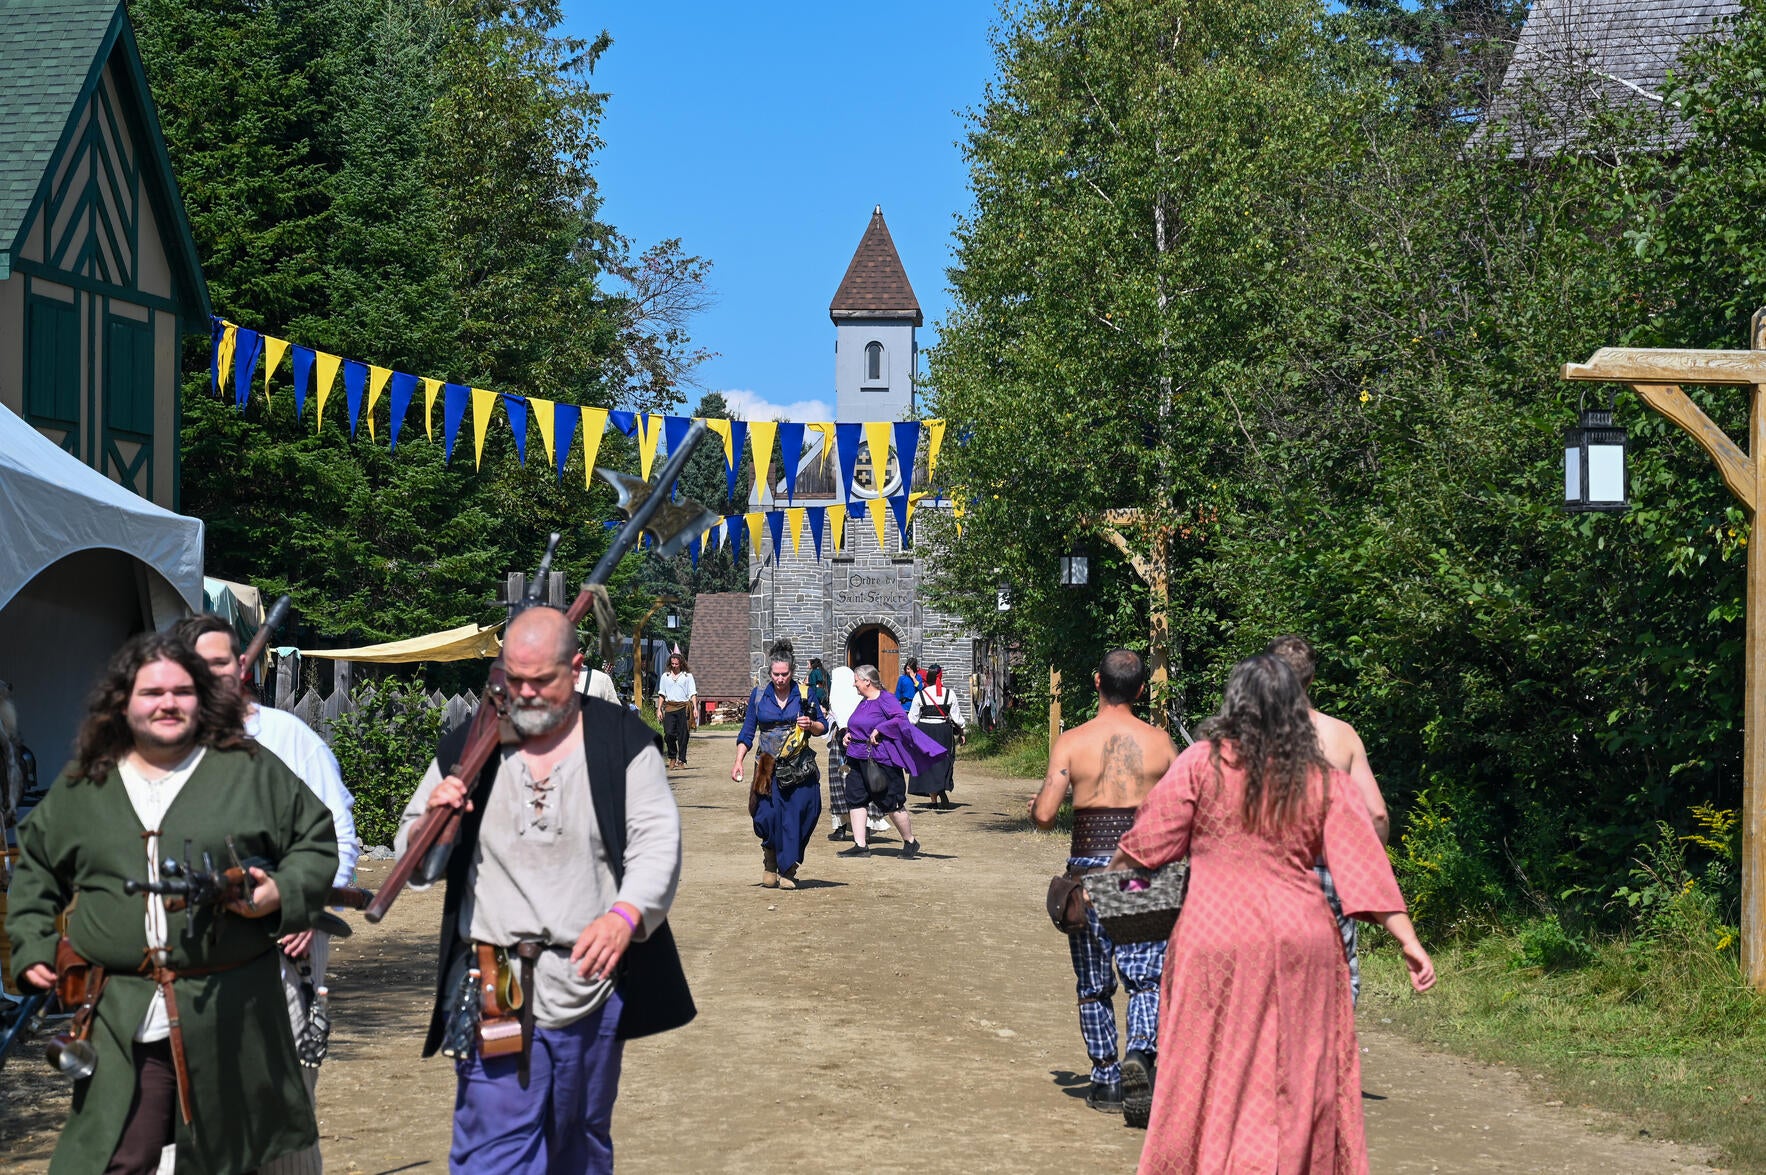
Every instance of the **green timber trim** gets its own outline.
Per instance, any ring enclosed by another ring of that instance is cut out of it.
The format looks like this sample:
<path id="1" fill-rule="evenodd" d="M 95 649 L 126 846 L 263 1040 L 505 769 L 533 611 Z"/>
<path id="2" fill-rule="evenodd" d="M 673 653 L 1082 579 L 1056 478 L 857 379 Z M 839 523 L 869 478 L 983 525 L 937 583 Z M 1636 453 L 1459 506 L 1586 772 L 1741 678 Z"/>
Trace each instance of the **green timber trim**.
<path id="1" fill-rule="evenodd" d="M 44 263 L 20 258 L 15 260 L 13 264 L 16 271 L 41 279 L 66 285 L 95 296 L 113 298 L 163 312 L 178 314 L 181 307 L 175 300 L 95 279 L 86 275 L 66 271 Z"/>

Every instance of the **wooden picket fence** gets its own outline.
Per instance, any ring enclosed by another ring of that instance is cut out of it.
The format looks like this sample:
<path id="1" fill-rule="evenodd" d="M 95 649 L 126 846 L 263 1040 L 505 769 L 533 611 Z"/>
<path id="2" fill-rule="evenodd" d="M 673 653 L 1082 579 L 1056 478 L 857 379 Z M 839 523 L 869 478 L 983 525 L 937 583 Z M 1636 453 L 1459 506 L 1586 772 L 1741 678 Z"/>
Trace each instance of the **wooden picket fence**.
<path id="1" fill-rule="evenodd" d="M 347 690 L 336 690 L 329 697 L 321 698 L 316 690 L 308 689 L 290 704 L 277 703 L 277 707 L 295 715 L 316 732 L 330 745 L 331 741 L 330 725 L 338 718 L 372 703 L 378 693 L 370 684 L 354 696 Z M 464 694 L 444 695 L 437 690 L 421 696 L 427 708 L 443 710 L 442 730 L 443 734 L 469 722 L 479 702 L 478 694 L 468 689 Z"/>

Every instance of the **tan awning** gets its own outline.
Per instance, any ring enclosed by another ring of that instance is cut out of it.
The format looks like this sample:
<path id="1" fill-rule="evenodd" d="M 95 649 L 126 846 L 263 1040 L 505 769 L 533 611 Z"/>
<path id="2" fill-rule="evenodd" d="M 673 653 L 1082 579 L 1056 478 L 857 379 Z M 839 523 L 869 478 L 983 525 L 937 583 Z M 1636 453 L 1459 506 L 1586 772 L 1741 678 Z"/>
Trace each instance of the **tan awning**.
<path id="1" fill-rule="evenodd" d="M 504 625 L 498 624 L 485 627 L 470 624 L 445 631 L 398 641 L 347 649 L 317 650 L 299 649 L 299 656 L 376 663 L 441 662 L 493 658 L 500 653 L 499 632 Z"/>

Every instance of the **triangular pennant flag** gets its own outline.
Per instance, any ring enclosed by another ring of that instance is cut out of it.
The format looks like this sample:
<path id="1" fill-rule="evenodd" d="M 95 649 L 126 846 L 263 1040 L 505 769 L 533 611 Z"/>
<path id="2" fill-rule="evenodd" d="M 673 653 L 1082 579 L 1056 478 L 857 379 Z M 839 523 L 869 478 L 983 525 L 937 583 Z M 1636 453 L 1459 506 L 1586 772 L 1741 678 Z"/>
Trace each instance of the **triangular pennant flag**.
<path id="1" fill-rule="evenodd" d="M 693 422 L 691 418 L 668 416 L 664 418 L 664 428 L 665 446 L 668 454 L 672 455 L 684 441 L 687 433 Z"/>
<path id="2" fill-rule="evenodd" d="M 826 511 L 824 507 L 807 507 L 807 519 L 812 537 L 817 563 L 822 560 L 822 529 Z"/>
<path id="3" fill-rule="evenodd" d="M 880 497 L 873 497 L 866 502 L 878 541 L 879 551 L 887 551 L 887 533 L 888 507 L 885 499 Z"/>
<path id="4" fill-rule="evenodd" d="M 367 399 L 365 410 L 371 439 L 376 437 L 374 415 L 376 405 L 393 373 L 389 368 L 371 365 Z"/>
<path id="5" fill-rule="evenodd" d="M 690 556 L 692 567 L 696 570 L 698 565 L 702 540 L 696 538 L 689 542 L 688 552 Z"/>
<path id="6" fill-rule="evenodd" d="M 315 432 L 322 426 L 323 413 L 343 360 L 338 356 L 322 352 L 315 352 L 315 388 L 317 395 L 317 404 L 315 424 Z"/>
<path id="7" fill-rule="evenodd" d="M 452 450 L 470 398 L 470 390 L 462 385 L 447 382 L 443 387 L 444 429 L 444 460 L 450 463 Z"/>
<path id="8" fill-rule="evenodd" d="M 963 526 L 962 520 L 965 512 L 963 502 L 959 499 L 953 501 L 951 507 L 953 523 L 957 536 L 961 537 Z"/>
<path id="9" fill-rule="evenodd" d="M 396 442 L 418 385 L 418 377 L 402 372 L 394 372 L 391 377 L 389 407 L 389 447 L 396 449 Z"/>
<path id="10" fill-rule="evenodd" d="M 777 435 L 781 465 L 789 502 L 794 499 L 794 489 L 802 452 L 805 426 L 800 423 L 780 422 Z"/>
<path id="11" fill-rule="evenodd" d="M 848 511 L 845 504 L 834 504 L 827 507 L 827 516 L 830 526 L 830 537 L 834 552 L 839 552 L 845 548 L 845 523 Z"/>
<path id="12" fill-rule="evenodd" d="M 211 393 L 219 397 L 222 389 L 219 372 L 221 346 L 225 332 L 225 322 L 218 316 L 211 316 Z"/>
<path id="13" fill-rule="evenodd" d="M 861 423 L 840 423 L 836 425 L 837 435 L 837 447 L 840 475 L 840 498 L 850 501 L 863 427 Z"/>
<path id="14" fill-rule="evenodd" d="M 872 472 L 872 492 L 882 494 L 888 482 L 889 450 L 891 445 L 892 427 L 889 422 L 866 422 L 863 426 Z"/>
<path id="15" fill-rule="evenodd" d="M 921 500 L 927 496 L 928 492 L 917 492 L 909 495 L 906 506 L 906 524 L 911 526 L 914 514 Z"/>
<path id="16" fill-rule="evenodd" d="M 494 391 L 472 387 L 471 392 L 473 415 L 475 451 L 475 468 L 482 468 L 482 453 L 492 413 L 498 396 Z"/>
<path id="17" fill-rule="evenodd" d="M 527 409 L 529 401 L 521 397 L 504 395 L 502 399 L 515 441 L 519 463 L 525 467 L 525 454 L 527 423 Z"/>
<path id="18" fill-rule="evenodd" d="M 916 421 L 894 423 L 894 443 L 898 462 L 902 475 L 901 493 L 905 494 L 911 491 L 913 482 L 920 430 L 920 424 Z"/>
<path id="19" fill-rule="evenodd" d="M 750 552 L 758 552 L 761 548 L 766 516 L 764 512 L 748 512 L 744 517 L 748 534 Z"/>
<path id="20" fill-rule="evenodd" d="M 235 396 L 236 406 L 243 408 L 248 402 L 250 388 L 261 346 L 263 336 L 258 332 L 245 328 L 238 328 L 235 337 L 235 349 L 233 359 Z"/>
<path id="21" fill-rule="evenodd" d="M 594 469 L 603 435 L 611 414 L 609 410 L 591 407 L 581 410 L 584 453 L 585 484 L 592 487 L 594 483 Z"/>
<path id="22" fill-rule="evenodd" d="M 637 418 L 634 412 L 623 410 L 609 410 L 608 419 L 617 430 L 628 437 L 635 437 L 637 428 Z"/>
<path id="23" fill-rule="evenodd" d="M 766 517 L 772 541 L 773 556 L 775 564 L 779 561 L 783 534 L 784 515 L 782 511 L 774 510 L 766 512 Z"/>
<path id="24" fill-rule="evenodd" d="M 733 456 L 727 469 L 727 499 L 734 499 L 736 494 L 736 484 L 740 465 L 745 449 L 747 438 L 747 422 L 732 419 L 729 423 Z"/>
<path id="25" fill-rule="evenodd" d="M 266 360 L 264 370 L 264 392 L 267 401 L 270 396 L 270 379 L 289 349 L 290 343 L 286 340 L 271 337 L 266 335 L 264 339 Z"/>
<path id="26" fill-rule="evenodd" d="M 368 374 L 368 369 L 366 365 L 354 360 L 345 360 L 343 364 L 344 383 L 346 392 L 346 403 L 350 435 L 355 435 L 365 395 Z"/>
<path id="27" fill-rule="evenodd" d="M 908 545 L 907 528 L 910 515 L 910 496 L 903 492 L 888 499 L 890 507 L 896 519 L 901 546 L 905 550 Z"/>
<path id="28" fill-rule="evenodd" d="M 754 459 L 754 484 L 757 502 L 766 500 L 758 491 L 767 486 L 768 468 L 770 464 L 774 440 L 778 426 L 777 421 L 750 421 L 747 426 Z"/>
<path id="29" fill-rule="evenodd" d="M 558 440 L 555 462 L 558 478 L 562 482 L 572 443 L 581 415 L 581 409 L 574 404 L 561 403 L 550 405 L 553 434 Z M 543 401 L 533 401 L 537 405 Z"/>
<path id="30" fill-rule="evenodd" d="M 936 462 L 940 453 L 946 427 L 946 421 L 942 419 L 933 419 L 926 422 L 929 434 L 927 451 L 928 463 L 927 481 L 930 485 L 934 478 Z"/>
<path id="31" fill-rule="evenodd" d="M 310 348 L 297 345 L 291 348 L 292 357 L 291 361 L 297 420 L 304 414 L 304 409 L 317 354 Z"/>
<path id="32" fill-rule="evenodd" d="M 805 515 L 805 508 L 791 508 L 786 510 L 786 519 L 789 525 L 794 555 L 798 554 Z"/>
<path id="33" fill-rule="evenodd" d="M 428 438 L 433 440 L 433 409 L 438 394 L 444 386 L 444 381 L 429 377 L 423 377 L 422 381 L 424 386 L 425 394 L 425 431 Z"/>
<path id="34" fill-rule="evenodd" d="M 734 525 L 737 516 L 726 517 L 724 525 L 726 538 L 730 547 L 732 561 L 740 568 L 744 538 L 748 528 L 740 525 Z"/>
<path id="35" fill-rule="evenodd" d="M 641 476 L 647 482 L 650 477 L 650 472 L 657 453 L 663 430 L 664 418 L 659 414 L 644 414 L 640 420 L 639 451 Z"/>
<path id="36" fill-rule="evenodd" d="M 223 395 L 232 374 L 236 347 L 238 327 L 230 323 L 224 323 L 217 346 L 215 366 L 216 377 L 214 390 L 217 395 Z"/>
<path id="37" fill-rule="evenodd" d="M 730 421 L 726 418 L 703 418 L 705 424 L 710 432 L 719 437 L 722 442 L 727 467 L 731 464 L 733 457 L 730 425 Z"/>
<path id="38" fill-rule="evenodd" d="M 824 466 L 834 455 L 836 434 L 834 422 L 810 422 L 806 427 L 817 432 L 822 436 L 821 461 Z"/>
<path id="39" fill-rule="evenodd" d="M 549 467 L 554 463 L 554 402 L 534 397 L 528 397 L 527 402 L 539 431 L 542 444 Z"/>

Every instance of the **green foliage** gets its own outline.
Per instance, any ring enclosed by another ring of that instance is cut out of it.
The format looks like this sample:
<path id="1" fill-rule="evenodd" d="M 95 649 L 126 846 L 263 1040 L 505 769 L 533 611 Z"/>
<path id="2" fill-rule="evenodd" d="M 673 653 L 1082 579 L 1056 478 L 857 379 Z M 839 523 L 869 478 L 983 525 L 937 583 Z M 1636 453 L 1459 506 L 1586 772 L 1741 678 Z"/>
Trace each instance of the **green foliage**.
<path id="1" fill-rule="evenodd" d="M 1577 149 L 1516 163 L 1501 127 L 1478 126 L 1521 9 L 1512 4 L 1356 2 L 1340 13 L 1299 1 L 1099 4 L 1038 0 L 1014 6 L 996 37 L 997 75 L 975 112 L 967 147 L 975 209 L 959 223 L 954 309 L 928 364 L 937 408 L 954 430 L 940 469 L 967 504 L 962 537 L 949 528 L 935 596 L 979 629 L 1015 638 L 1030 665 L 1063 668 L 1065 708 L 1081 717 L 1098 649 L 1148 646 L 1149 594 L 1141 575 L 1095 532 L 1106 510 L 1134 506 L 1150 524 L 1121 528 L 1141 556 L 1161 533 L 1169 543 L 1171 709 L 1192 725 L 1215 706 L 1229 666 L 1284 631 L 1306 633 L 1322 651 L 1315 701 L 1361 730 L 1433 925 L 1452 928 L 1537 888 L 1571 927 L 1620 920 L 1605 898 L 1625 879 L 1634 847 L 1691 803 L 1734 808 L 1740 793 L 1742 594 L 1748 524 L 1692 439 L 1618 392 L 1617 411 L 1631 433 L 1632 511 L 1620 517 L 1561 513 L 1561 429 L 1612 390 L 1565 384 L 1560 368 L 1604 345 L 1741 346 L 1749 308 L 1766 300 L 1766 254 L 1754 229 L 1766 159 L 1766 13 L 1750 5 L 1727 40 L 1690 49 L 1675 81 L 1692 136 L 1681 151 L 1662 152 L 1655 112 L 1612 109 L 1580 127 Z M 1055 587 L 1054 560 L 1074 537 L 1089 535 L 1096 553 L 1088 592 Z M 1731 436 L 1743 435 L 1744 395 L 1690 391 Z M 1016 588 L 1012 613 L 993 612 L 993 587 L 1003 573 Z"/>
<path id="2" fill-rule="evenodd" d="M 437 746 L 444 712 L 425 703 L 421 686 L 388 679 L 372 687 L 360 687 L 353 696 L 357 706 L 332 722 L 329 732 L 331 749 L 338 759 L 345 784 L 355 798 L 353 816 L 363 846 L 392 845 L 403 809 L 417 789 Z"/>
<path id="3" fill-rule="evenodd" d="M 1578 968 L 1593 962 L 1596 956 L 1595 948 L 1586 938 L 1568 931 L 1554 915 L 1530 921 L 1514 934 L 1517 951 L 1516 966 L 1548 972 Z"/>
<path id="4" fill-rule="evenodd" d="M 1047 774 L 1049 751 L 1045 728 L 1039 731 L 1011 731 L 1002 728 L 991 732 L 976 731 L 967 736 L 967 742 L 961 753 L 967 759 L 987 761 L 993 769 L 1015 778 L 1039 780 Z"/>
<path id="5" fill-rule="evenodd" d="M 1455 803 L 1426 790 L 1417 796 L 1398 844 L 1389 850 L 1398 881 L 1418 930 L 1433 940 L 1482 925 L 1506 902 L 1500 878 L 1472 829 L 1459 817 Z"/>

